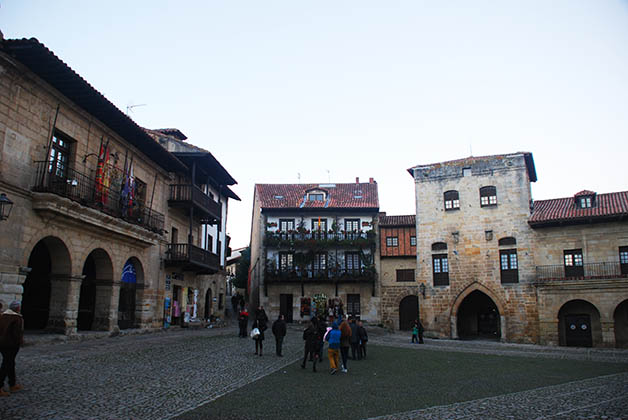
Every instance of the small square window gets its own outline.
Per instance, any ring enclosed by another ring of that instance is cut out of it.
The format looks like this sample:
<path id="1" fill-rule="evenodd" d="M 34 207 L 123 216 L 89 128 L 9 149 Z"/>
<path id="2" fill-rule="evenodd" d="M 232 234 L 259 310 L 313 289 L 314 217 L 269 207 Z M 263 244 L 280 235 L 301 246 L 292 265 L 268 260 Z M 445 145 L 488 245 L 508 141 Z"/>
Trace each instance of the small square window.
<path id="1" fill-rule="evenodd" d="M 497 202 L 496 187 L 492 186 L 488 186 L 480 188 L 480 197 L 481 207 L 496 206 Z"/>
<path id="2" fill-rule="evenodd" d="M 416 241 L 416 236 L 411 236 L 410 239 L 410 245 L 412 246 L 416 246 L 417 242 Z"/>
<path id="3" fill-rule="evenodd" d="M 395 237 L 387 237 L 386 240 L 386 246 L 389 247 L 398 247 L 398 237 L 394 236 Z"/>

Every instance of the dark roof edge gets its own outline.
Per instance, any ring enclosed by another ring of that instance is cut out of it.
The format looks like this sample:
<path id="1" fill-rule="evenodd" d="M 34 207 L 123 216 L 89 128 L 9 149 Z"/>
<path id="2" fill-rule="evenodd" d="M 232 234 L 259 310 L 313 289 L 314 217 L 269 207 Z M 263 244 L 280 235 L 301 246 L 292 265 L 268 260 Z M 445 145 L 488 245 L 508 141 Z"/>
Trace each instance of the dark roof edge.
<path id="1" fill-rule="evenodd" d="M 186 166 L 173 155 L 156 142 L 138 125 L 84 79 L 43 44 L 35 38 L 24 39 L 5 39 L 0 42 L 0 50 L 19 62 L 48 84 L 54 88 L 79 107 L 100 120 L 103 124 L 160 166 L 168 171 L 186 171 Z"/>
<path id="2" fill-rule="evenodd" d="M 620 221 L 628 219 L 628 214 L 624 213 L 620 213 L 620 214 L 589 216 L 574 218 L 565 218 L 537 221 L 533 221 L 529 220 L 528 223 L 532 228 L 540 228 L 564 226 L 575 225 L 590 224 Z"/>

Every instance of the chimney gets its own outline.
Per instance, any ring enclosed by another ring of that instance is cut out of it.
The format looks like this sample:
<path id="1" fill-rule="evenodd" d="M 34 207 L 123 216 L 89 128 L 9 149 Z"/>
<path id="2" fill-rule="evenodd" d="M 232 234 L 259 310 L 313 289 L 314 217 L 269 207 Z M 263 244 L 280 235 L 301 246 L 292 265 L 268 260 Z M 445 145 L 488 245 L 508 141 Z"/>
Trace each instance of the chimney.
<path id="1" fill-rule="evenodd" d="M 359 177 L 356 177 L 356 184 L 359 184 Z"/>
<path id="2" fill-rule="evenodd" d="M 372 184 L 374 183 L 374 178 L 372 177 L 369 178 L 369 183 Z"/>

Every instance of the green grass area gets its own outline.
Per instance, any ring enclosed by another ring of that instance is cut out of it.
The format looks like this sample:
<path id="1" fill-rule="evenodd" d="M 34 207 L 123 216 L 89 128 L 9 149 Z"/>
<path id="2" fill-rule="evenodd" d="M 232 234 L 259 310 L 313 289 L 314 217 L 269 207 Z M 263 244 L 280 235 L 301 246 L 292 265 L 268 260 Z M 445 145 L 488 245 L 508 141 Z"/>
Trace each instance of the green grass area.
<path id="1" fill-rule="evenodd" d="M 177 418 L 182 419 L 340 419 L 347 420 L 364 418 L 499 395 L 598 376 L 628 371 L 628 364 L 604 363 L 569 360 L 513 357 L 409 349 L 370 345 L 367 361 L 349 361 L 349 373 L 330 375 L 327 357 L 315 374 L 311 370 L 311 363 L 305 371 L 296 363 Z"/>

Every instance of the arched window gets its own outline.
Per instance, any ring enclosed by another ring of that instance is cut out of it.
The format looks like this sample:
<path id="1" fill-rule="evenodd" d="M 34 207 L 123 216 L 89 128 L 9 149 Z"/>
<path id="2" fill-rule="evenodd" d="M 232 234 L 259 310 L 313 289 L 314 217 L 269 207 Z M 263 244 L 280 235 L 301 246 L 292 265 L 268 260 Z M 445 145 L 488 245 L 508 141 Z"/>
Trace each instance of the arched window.
<path id="1" fill-rule="evenodd" d="M 450 190 L 452 191 L 446 191 L 444 194 L 444 206 L 446 211 L 455 210 L 459 209 L 460 207 L 459 192 L 454 190 Z"/>
<path id="2" fill-rule="evenodd" d="M 493 206 L 497 205 L 496 187 L 492 186 L 487 186 L 480 188 L 480 199 L 481 207 Z"/>
<path id="3" fill-rule="evenodd" d="M 499 246 L 505 246 L 516 245 L 516 239 L 513 237 L 507 237 L 503 238 L 500 238 L 498 242 Z"/>
<path id="4" fill-rule="evenodd" d="M 444 242 L 435 242 L 437 243 L 433 243 L 431 248 L 433 252 L 434 251 L 438 251 L 447 250 L 447 244 Z"/>

